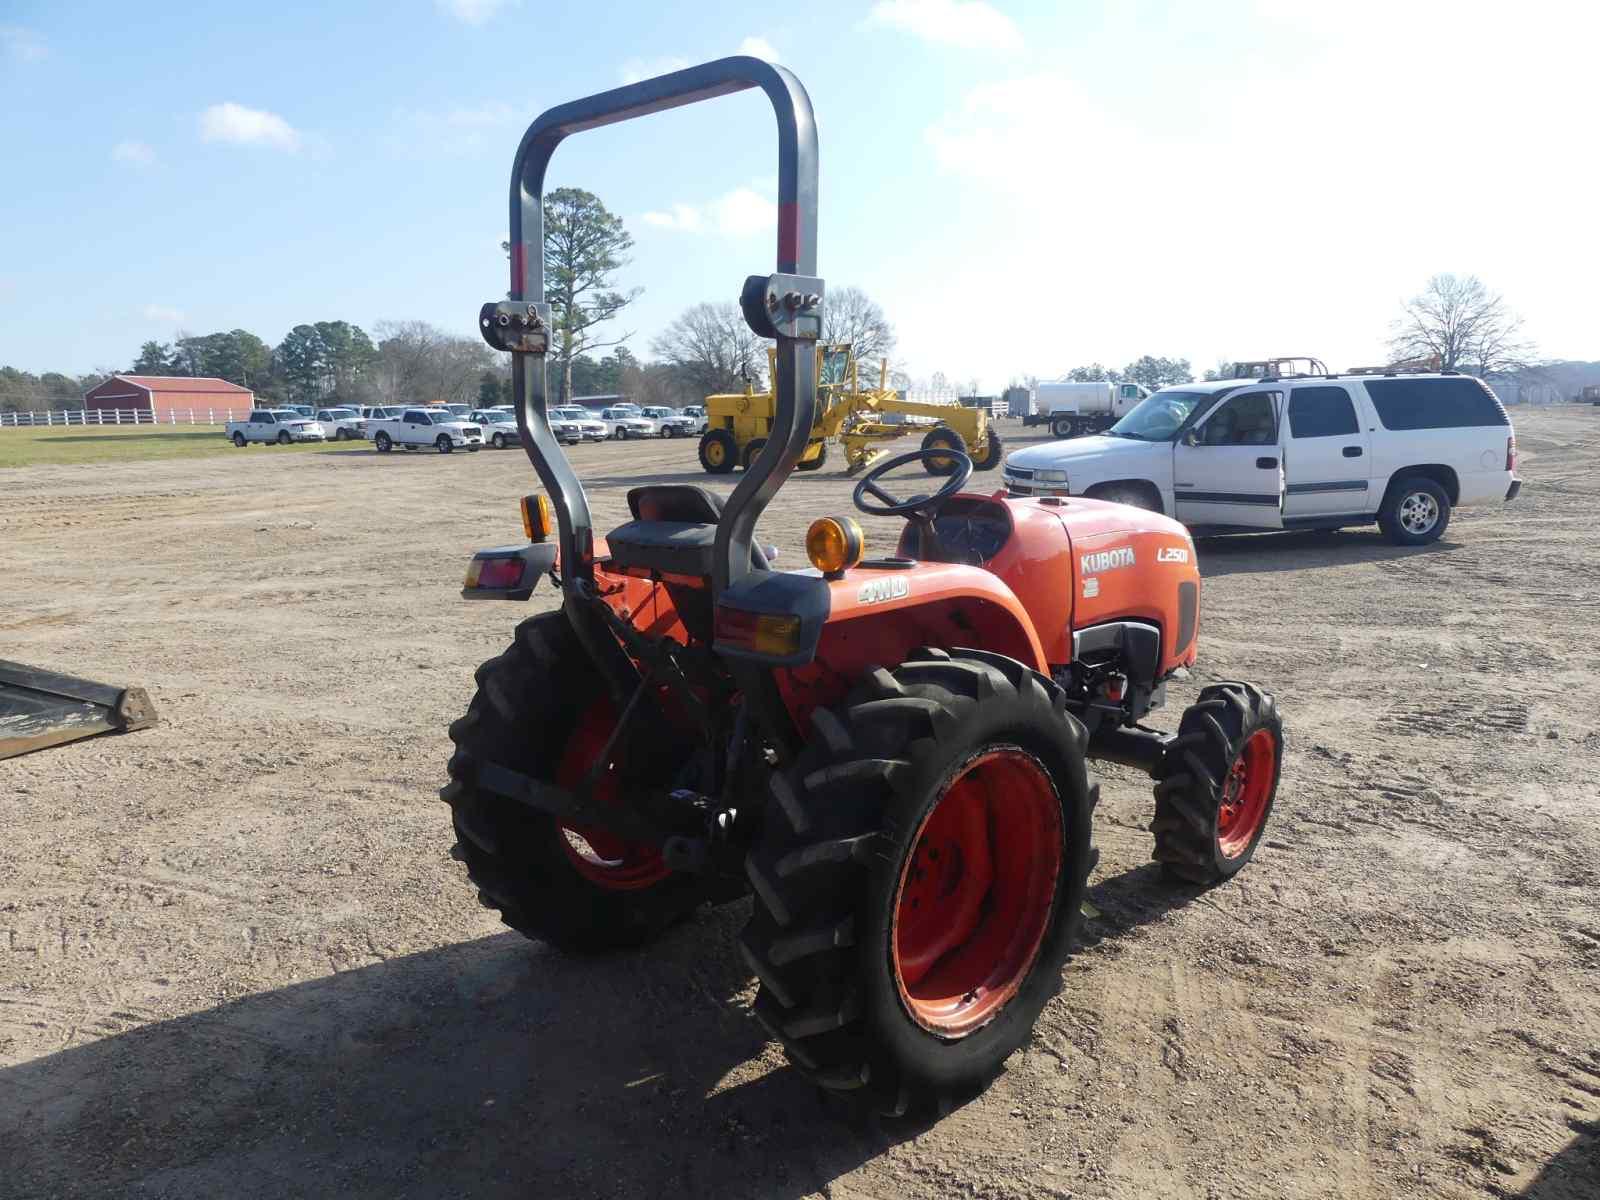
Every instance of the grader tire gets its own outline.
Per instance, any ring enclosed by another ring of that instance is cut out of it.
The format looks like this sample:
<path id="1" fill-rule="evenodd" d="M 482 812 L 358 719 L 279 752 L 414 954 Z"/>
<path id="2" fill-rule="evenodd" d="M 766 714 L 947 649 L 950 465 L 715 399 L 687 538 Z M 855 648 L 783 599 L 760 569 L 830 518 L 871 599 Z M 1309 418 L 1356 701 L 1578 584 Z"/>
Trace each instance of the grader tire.
<path id="1" fill-rule="evenodd" d="M 699 446 L 698 455 L 703 469 L 709 474 L 727 474 L 734 470 L 738 460 L 738 448 L 735 438 L 728 430 L 719 429 L 709 431 L 702 436 Z"/>

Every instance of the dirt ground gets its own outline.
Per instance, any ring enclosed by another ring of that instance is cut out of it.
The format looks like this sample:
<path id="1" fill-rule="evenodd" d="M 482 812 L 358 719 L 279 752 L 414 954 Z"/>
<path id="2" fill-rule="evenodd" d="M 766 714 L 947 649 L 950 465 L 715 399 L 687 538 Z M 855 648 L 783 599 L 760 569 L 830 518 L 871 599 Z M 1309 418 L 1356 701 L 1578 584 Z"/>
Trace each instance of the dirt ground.
<path id="1" fill-rule="evenodd" d="M 1149 863 L 1150 784 L 1131 770 L 1105 769 L 1090 935 L 1029 1044 L 987 1095 L 929 1127 L 867 1130 L 841 1124 L 766 1042 L 746 1007 L 754 988 L 733 947 L 746 904 L 706 913 L 643 953 L 573 961 L 500 930 L 467 886 L 439 800 L 449 721 L 465 709 L 476 664 L 497 653 L 529 606 L 468 604 L 457 593 L 470 549 L 520 539 L 515 500 L 534 478 L 521 455 L 275 454 L 268 448 L 198 459 L 0 470 L 0 656 L 150 690 L 165 724 L 0 764 L 0 1196 L 743 1197 L 1509 1197 L 1590 1200 L 1600 1194 L 1600 797 L 1600 537 L 1600 409 L 1556 408 L 1517 416 L 1526 487 L 1516 504 L 1459 512 L 1440 544 L 1401 551 L 1369 531 L 1207 541 L 1200 672 L 1172 693 L 1165 723 L 1210 679 L 1251 677 L 1277 693 L 1290 737 L 1278 809 L 1259 857 L 1236 881 L 1206 893 L 1164 885 Z M 623 488 L 644 476 L 701 481 L 690 441 L 578 448 L 602 530 L 624 517 Z M 834 470 L 794 478 L 762 528 L 794 566 L 807 520 L 848 506 L 848 483 Z"/>

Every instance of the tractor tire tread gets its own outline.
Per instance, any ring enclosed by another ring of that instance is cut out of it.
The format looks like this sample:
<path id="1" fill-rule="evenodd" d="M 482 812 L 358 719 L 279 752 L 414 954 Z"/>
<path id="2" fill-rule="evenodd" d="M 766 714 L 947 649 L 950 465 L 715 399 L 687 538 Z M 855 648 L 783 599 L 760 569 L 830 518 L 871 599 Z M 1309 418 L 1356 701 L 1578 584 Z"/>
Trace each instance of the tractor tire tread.
<path id="1" fill-rule="evenodd" d="M 1249 861 L 1262 833 L 1240 856 L 1225 860 L 1218 847 L 1216 831 L 1224 781 L 1248 734 L 1264 727 L 1276 731 L 1281 766 L 1282 729 L 1273 697 L 1255 685 L 1235 680 L 1208 685 L 1182 716 L 1178 734 L 1163 756 L 1154 790 L 1156 805 L 1150 828 L 1156 841 L 1151 856 L 1170 874 L 1187 883 L 1210 885 L 1231 877 Z"/>
<path id="2" fill-rule="evenodd" d="M 739 940 L 739 950 L 759 983 L 754 1012 L 797 1070 L 826 1091 L 854 1093 L 851 1104 L 889 1118 L 940 1107 L 981 1088 L 1000 1068 L 976 1056 L 947 1077 L 931 1074 L 927 1063 L 897 1059 L 866 999 L 863 959 L 875 953 L 861 940 L 864 919 L 882 920 L 881 913 L 862 908 L 871 879 L 890 880 L 905 827 L 895 805 L 910 813 L 942 771 L 950 750 L 940 741 L 979 713 L 997 715 L 992 729 L 1049 730 L 1059 762 L 1072 764 L 1071 782 L 1060 782 L 1069 850 L 1050 946 L 1056 947 L 1027 984 L 1028 1002 L 1002 1014 L 1004 1045 L 1024 1040 L 1038 1009 L 1060 989 L 1061 967 L 1081 926 L 1081 899 L 1094 858 L 1089 841 L 1089 812 L 1099 793 L 1090 786 L 1081 753 L 1088 740 L 1080 724 L 1059 706 L 1060 688 L 1013 660 L 937 650 L 914 651 L 899 668 L 869 671 L 842 705 L 812 723 L 818 734 L 770 791 L 776 803 L 746 864 L 756 904 Z"/>

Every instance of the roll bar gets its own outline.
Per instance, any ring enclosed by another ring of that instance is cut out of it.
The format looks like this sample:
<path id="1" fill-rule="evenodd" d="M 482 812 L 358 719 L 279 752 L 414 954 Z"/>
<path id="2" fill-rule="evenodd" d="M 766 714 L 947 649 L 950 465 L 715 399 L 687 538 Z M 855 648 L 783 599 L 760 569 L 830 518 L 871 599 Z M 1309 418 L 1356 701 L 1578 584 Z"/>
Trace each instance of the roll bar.
<path id="1" fill-rule="evenodd" d="M 549 426 L 546 360 L 552 333 L 549 305 L 544 301 L 543 196 L 547 166 L 558 144 L 572 134 L 752 88 L 761 88 L 773 106 L 779 141 L 776 273 L 748 278 L 740 300 L 747 320 L 758 334 L 777 338 L 776 409 L 769 441 L 728 499 L 716 536 L 712 587 L 715 596 L 750 573 L 754 528 L 761 513 L 794 468 L 810 436 L 816 408 L 815 343 L 820 333 L 823 285 L 815 276 L 817 247 L 818 153 L 813 110 L 804 88 L 789 70 L 753 57 L 735 55 L 552 107 L 530 124 L 516 152 L 510 186 L 511 289 L 508 301 L 485 304 L 480 311 L 480 330 L 490 345 L 513 353 L 513 385 L 519 429 L 530 460 L 553 501 L 559 520 L 563 586 L 570 597 L 593 585 L 594 537 L 591 514 L 583 488 Z"/>

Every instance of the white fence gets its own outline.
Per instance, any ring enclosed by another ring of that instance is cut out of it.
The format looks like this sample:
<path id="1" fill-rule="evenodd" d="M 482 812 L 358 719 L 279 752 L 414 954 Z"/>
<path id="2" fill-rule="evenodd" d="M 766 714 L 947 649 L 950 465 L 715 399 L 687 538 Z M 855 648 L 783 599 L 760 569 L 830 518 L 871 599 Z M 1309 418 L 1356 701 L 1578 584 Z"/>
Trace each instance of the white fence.
<path id="1" fill-rule="evenodd" d="M 250 410 L 208 409 L 173 409 L 158 413 L 142 410 L 72 410 L 48 412 L 0 412 L 0 428 L 97 425 L 214 425 L 245 417 Z"/>

